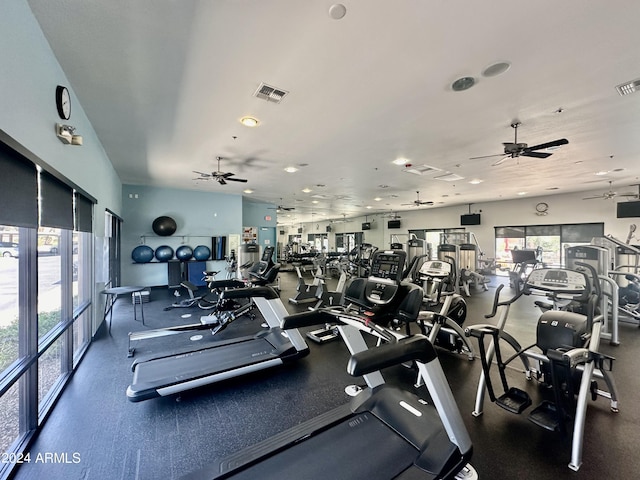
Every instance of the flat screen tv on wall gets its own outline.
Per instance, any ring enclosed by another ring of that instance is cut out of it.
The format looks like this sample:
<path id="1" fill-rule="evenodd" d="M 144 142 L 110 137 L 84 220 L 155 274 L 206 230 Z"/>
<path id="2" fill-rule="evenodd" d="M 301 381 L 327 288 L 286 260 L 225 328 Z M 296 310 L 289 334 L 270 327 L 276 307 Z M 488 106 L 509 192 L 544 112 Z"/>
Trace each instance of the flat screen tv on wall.
<path id="1" fill-rule="evenodd" d="M 623 202 L 617 203 L 617 218 L 629 218 L 640 217 L 640 201 L 629 201 L 627 202 Z"/>
<path id="2" fill-rule="evenodd" d="M 460 218 L 460 224 L 464 226 L 465 225 L 480 225 L 481 223 L 481 218 L 480 214 L 463 214 Z"/>
<path id="3" fill-rule="evenodd" d="M 388 228 L 391 229 L 397 229 L 401 227 L 401 221 L 399 220 L 389 220 L 388 223 Z"/>

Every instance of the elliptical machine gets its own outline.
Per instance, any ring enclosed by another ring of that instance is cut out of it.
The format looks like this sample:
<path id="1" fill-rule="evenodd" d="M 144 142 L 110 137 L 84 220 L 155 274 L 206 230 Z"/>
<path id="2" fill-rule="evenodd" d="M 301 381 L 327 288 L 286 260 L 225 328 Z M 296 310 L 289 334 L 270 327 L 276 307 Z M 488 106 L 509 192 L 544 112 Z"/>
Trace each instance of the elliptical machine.
<path id="1" fill-rule="evenodd" d="M 497 291 L 491 316 L 502 310 L 498 325 L 475 325 L 467 328 L 467 334 L 477 338 L 483 370 L 478 385 L 474 416 L 482 416 L 485 390 L 495 404 L 512 413 L 521 414 L 533 403 L 529 393 L 517 387 L 509 386 L 505 372 L 508 365 L 516 358 L 520 358 L 525 365 L 526 378 L 539 380 L 547 388 L 540 393 L 550 393 L 553 397 L 544 399 L 529 415 L 529 420 L 547 430 L 568 434 L 570 423 L 573 423 L 570 469 L 577 471 L 582 463 L 582 445 L 588 397 L 595 399 L 599 396 L 609 399 L 611 412 L 618 413 L 617 390 L 610 372 L 613 359 L 598 352 L 602 325 L 602 316 L 594 313 L 601 294 L 600 285 L 594 268 L 588 264 L 576 262 L 577 270 L 561 268 L 541 268 L 531 271 L 521 290 L 511 299 L 499 302 L 500 287 Z M 519 297 L 533 293 L 551 294 L 555 297 L 567 297 L 586 306 L 584 315 L 569 311 L 550 310 L 542 314 L 538 320 L 535 344 L 522 348 L 517 348 L 517 342 L 503 330 L 509 308 Z M 494 353 L 504 393 L 496 395 L 489 375 Z M 516 350 L 515 354 L 503 361 L 501 340 L 507 340 Z M 605 381 L 608 390 L 601 390 L 596 383 L 597 378 Z M 538 363 L 538 369 L 530 368 L 529 359 Z M 488 334 L 492 338 L 487 348 L 484 341 Z"/>
<path id="2" fill-rule="evenodd" d="M 446 255 L 443 260 L 428 260 L 423 263 L 419 271 L 419 277 L 422 282 L 425 295 L 423 302 L 427 309 L 420 312 L 417 322 L 422 332 L 434 345 L 453 352 L 466 354 L 471 362 L 474 358 L 474 350 L 462 328 L 467 315 L 467 304 L 462 295 L 456 293 L 455 287 L 457 280 L 455 259 Z"/>

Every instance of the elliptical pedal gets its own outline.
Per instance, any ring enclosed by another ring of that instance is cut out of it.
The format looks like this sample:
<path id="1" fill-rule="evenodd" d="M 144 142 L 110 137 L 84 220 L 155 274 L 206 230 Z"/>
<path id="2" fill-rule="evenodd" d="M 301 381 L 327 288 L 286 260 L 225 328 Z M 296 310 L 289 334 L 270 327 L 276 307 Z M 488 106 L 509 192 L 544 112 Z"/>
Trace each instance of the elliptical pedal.
<path id="1" fill-rule="evenodd" d="M 549 431 L 559 431 L 560 427 L 560 422 L 558 416 L 558 412 L 556 404 L 545 399 L 540 405 L 530 412 L 528 419 L 537 425 Z"/>
<path id="2" fill-rule="evenodd" d="M 528 394 L 524 391 L 515 387 L 511 387 L 509 390 L 495 400 L 495 403 L 504 409 L 512 413 L 519 414 L 531 405 L 532 403 L 531 399 Z"/>

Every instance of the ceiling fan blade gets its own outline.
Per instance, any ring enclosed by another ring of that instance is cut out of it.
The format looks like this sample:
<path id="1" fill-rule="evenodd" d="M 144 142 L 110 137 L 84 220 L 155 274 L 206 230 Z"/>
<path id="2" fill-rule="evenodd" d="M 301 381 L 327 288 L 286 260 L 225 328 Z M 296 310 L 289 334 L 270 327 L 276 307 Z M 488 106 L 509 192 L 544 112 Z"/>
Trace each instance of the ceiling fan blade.
<path id="1" fill-rule="evenodd" d="M 471 157 L 468 159 L 480 159 L 494 157 L 499 156 L 503 156 L 506 154 L 502 153 L 498 153 L 500 154 L 487 155 L 483 156 Z"/>
<path id="2" fill-rule="evenodd" d="M 512 158 L 510 155 L 505 156 L 504 154 L 501 155 L 504 157 L 494 162 L 491 166 L 497 166 L 505 162 L 507 159 Z"/>
<path id="3" fill-rule="evenodd" d="M 584 197 L 583 200 L 598 199 L 603 199 L 607 197 L 604 195 L 598 195 L 596 196 Z"/>
<path id="4" fill-rule="evenodd" d="M 235 178 L 231 178 L 227 177 L 226 180 L 231 181 L 246 183 L 248 181 L 247 179 Z"/>
<path id="5" fill-rule="evenodd" d="M 537 152 L 525 150 L 519 155 L 521 156 L 525 156 L 529 157 L 540 158 L 542 159 L 547 158 L 552 155 L 551 153 L 547 152 Z"/>
<path id="6" fill-rule="evenodd" d="M 216 179 L 217 180 L 219 184 L 224 185 L 226 185 L 226 182 L 224 178 L 220 176 L 216 177 Z"/>
<path id="7" fill-rule="evenodd" d="M 419 205 L 431 205 L 435 204 L 431 201 L 422 201 L 417 204 Z"/>
<path id="8" fill-rule="evenodd" d="M 537 150 L 549 148 L 567 144 L 569 143 L 567 139 L 559 139 L 557 140 L 525 148 L 525 151 Z"/>
<path id="9" fill-rule="evenodd" d="M 211 177 L 211 174 L 207 173 L 205 173 L 197 171 L 194 171 L 192 172 L 200 175 L 203 177 L 208 178 L 206 177 Z"/>

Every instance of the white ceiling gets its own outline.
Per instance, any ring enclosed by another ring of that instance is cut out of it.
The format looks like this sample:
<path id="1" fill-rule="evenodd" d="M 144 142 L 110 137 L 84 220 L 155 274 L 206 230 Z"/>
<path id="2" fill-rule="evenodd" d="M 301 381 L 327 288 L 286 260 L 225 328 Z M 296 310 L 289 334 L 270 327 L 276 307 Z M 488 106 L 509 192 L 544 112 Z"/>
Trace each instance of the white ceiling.
<path id="1" fill-rule="evenodd" d="M 521 192 L 534 196 L 581 191 L 609 191 L 609 180 L 617 192 L 638 192 L 640 165 L 640 92 L 621 97 L 614 87 L 640 77 L 640 2 L 563 0 L 469 2 L 457 0 L 344 1 L 348 13 L 338 21 L 329 16 L 330 1 L 314 0 L 27 0 L 123 183 L 241 194 L 246 187 L 255 191 L 246 197 L 296 208 L 290 222 L 329 218 L 403 210 L 417 197 L 446 206 L 513 198 Z M 545 160 L 521 157 L 491 166 L 500 157 L 469 159 L 502 152 L 502 142 L 514 141 L 513 120 L 519 120 L 518 141 L 533 145 L 561 138 L 570 140 Z M 215 157 L 222 156 L 221 169 L 247 179 L 248 183 L 196 181 L 194 171 L 216 171 Z M 289 92 L 279 105 L 256 98 L 253 94 L 262 82 Z M 399 157 L 442 170 L 434 174 L 417 176 L 390 162 Z M 497 62 L 510 62 L 511 68 L 500 76 L 483 77 L 483 69 Z M 453 92 L 451 82 L 463 76 L 475 77 L 477 84 L 467 91 Z M 237 121 L 247 114 L 260 119 L 260 126 L 250 129 Z M 450 172 L 464 178 L 451 182 L 433 178 Z M 284 167 L 299 166 L 297 173 L 285 173 Z"/>

